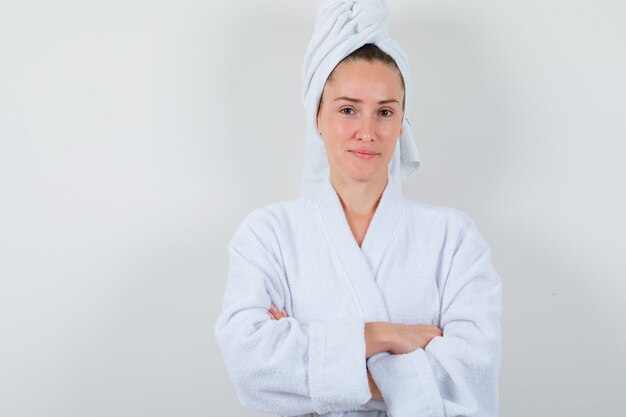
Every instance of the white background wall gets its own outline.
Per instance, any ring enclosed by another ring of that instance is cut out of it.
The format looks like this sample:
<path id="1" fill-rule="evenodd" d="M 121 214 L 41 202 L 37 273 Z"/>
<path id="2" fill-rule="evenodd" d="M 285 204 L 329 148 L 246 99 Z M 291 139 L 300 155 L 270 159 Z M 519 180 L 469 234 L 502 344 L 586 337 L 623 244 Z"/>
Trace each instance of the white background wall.
<path id="1" fill-rule="evenodd" d="M 256 416 L 239 404 L 211 331 L 220 308 L 227 270 L 226 243 L 243 217 L 254 208 L 298 196 L 303 157 L 304 115 L 300 99 L 301 60 L 313 28 L 316 1 L 264 1 L 18 1 L 0 0 L 0 415 L 4 417 L 139 416 Z M 504 282 L 504 347 L 501 378 L 501 416 L 623 416 L 626 409 L 625 215 L 626 89 L 626 4 L 620 0 L 434 1 L 389 0 L 389 30 L 411 57 L 414 106 L 410 114 L 423 164 L 405 184 L 405 193 L 424 202 L 458 207 L 473 217 L 492 246 L 494 263 Z"/>

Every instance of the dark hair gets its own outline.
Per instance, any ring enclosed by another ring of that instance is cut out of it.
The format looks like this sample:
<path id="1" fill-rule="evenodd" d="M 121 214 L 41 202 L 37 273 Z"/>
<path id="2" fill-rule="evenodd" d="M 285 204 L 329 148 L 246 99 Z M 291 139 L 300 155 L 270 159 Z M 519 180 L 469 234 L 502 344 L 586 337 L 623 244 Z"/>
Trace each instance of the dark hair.
<path id="1" fill-rule="evenodd" d="M 403 93 L 402 110 L 405 111 L 405 106 L 406 92 L 404 80 L 401 72 L 394 59 L 388 54 L 374 44 L 368 43 L 355 50 L 340 61 L 331 72 L 328 77 L 327 80 L 331 79 L 336 68 L 343 62 L 361 60 L 368 62 L 380 62 L 392 68 L 396 69 L 400 77 L 401 84 L 403 89 Z M 322 101 L 322 97 L 320 97 L 320 102 L 318 105 L 318 111 Z"/>

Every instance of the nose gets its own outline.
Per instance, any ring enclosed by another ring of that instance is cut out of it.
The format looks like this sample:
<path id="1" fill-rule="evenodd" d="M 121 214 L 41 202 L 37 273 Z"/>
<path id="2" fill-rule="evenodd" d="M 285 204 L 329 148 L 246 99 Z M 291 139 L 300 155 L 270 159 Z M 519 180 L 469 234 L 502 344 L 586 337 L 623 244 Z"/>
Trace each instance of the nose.
<path id="1" fill-rule="evenodd" d="M 360 122 L 358 127 L 357 134 L 357 138 L 360 140 L 369 141 L 373 141 L 375 137 L 374 130 L 374 121 L 372 121 L 370 117 L 363 117 Z"/>

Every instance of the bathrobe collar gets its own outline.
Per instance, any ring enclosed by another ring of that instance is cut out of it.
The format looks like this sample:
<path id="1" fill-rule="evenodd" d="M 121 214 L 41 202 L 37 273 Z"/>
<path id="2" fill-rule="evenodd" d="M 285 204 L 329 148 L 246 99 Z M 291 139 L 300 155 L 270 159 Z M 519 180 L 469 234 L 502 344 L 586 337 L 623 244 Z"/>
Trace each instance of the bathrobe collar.
<path id="1" fill-rule="evenodd" d="M 340 264 L 355 291 L 355 301 L 363 318 L 370 320 L 387 320 L 388 316 L 386 307 L 379 288 L 384 277 L 378 275 L 379 269 L 385 255 L 399 229 L 404 222 L 405 208 L 404 196 L 398 183 L 390 177 L 385 188 L 361 246 L 359 246 L 350 229 L 338 195 L 328 177 L 316 194 L 316 198 L 322 223 L 325 227 L 325 234 L 335 253 Z"/>

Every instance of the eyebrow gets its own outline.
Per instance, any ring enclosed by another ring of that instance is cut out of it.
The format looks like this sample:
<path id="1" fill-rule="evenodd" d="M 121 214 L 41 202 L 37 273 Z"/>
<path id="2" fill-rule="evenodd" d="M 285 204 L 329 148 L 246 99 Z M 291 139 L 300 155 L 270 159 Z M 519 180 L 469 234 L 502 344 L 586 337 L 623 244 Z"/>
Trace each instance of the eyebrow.
<path id="1" fill-rule="evenodd" d="M 363 101 L 360 99 L 342 96 L 335 99 L 334 101 L 337 101 L 342 100 L 356 103 L 360 103 Z M 392 103 L 394 102 L 399 104 L 399 101 L 394 99 L 385 99 L 387 100 L 382 100 L 377 103 L 380 104 Z"/>

